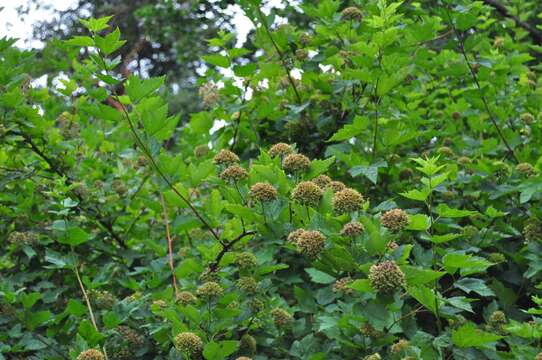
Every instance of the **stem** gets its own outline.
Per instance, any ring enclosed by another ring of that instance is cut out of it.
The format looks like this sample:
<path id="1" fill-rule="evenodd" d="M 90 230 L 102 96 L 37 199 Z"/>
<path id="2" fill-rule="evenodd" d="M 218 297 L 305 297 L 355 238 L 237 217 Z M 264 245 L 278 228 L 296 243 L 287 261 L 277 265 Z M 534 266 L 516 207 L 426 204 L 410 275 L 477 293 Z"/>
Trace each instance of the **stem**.
<path id="1" fill-rule="evenodd" d="M 93 310 L 87 293 L 83 284 L 76 265 L 73 269 L 75 274 L 81 290 L 88 309 L 91 320 L 92 323 L 96 331 L 99 332 L 99 328 L 98 328 Z M 108 358 L 107 352 L 105 346 L 103 346 L 103 350 L 105 358 L 107 360 Z"/>
<path id="2" fill-rule="evenodd" d="M 438 279 L 435 279 L 433 285 L 433 290 L 435 298 L 435 314 L 437 322 L 438 333 L 440 334 L 442 331 L 442 325 L 440 317 L 438 295 Z M 432 203 L 433 199 L 432 194 L 432 188 L 431 181 L 432 177 L 431 174 L 428 178 L 428 185 L 431 190 L 429 194 L 428 200 L 426 203 L 428 209 L 430 221 L 430 226 L 428 230 L 430 237 L 432 234 L 432 229 L 434 222 L 432 211 Z M 435 244 L 431 241 L 432 255 L 432 268 L 434 269 L 437 267 L 436 258 Z"/>
<path id="3" fill-rule="evenodd" d="M 262 26 L 264 27 L 265 31 L 269 38 L 273 46 L 277 52 L 279 56 L 281 63 L 285 70 L 289 81 L 293 89 L 298 102 L 300 105 L 302 102 L 302 100 L 294 81 L 290 74 L 290 70 L 285 60 L 284 55 L 273 38 L 271 33 L 268 27 L 264 16 L 259 7 L 258 6 L 257 13 L 259 18 Z"/>
<path id="4" fill-rule="evenodd" d="M 460 52 L 461 52 L 463 57 L 470 72 L 473 80 L 476 86 L 480 93 L 481 98 L 485 109 L 493 125 L 506 148 L 507 148 L 508 152 L 516 163 L 519 163 L 519 160 L 516 156 L 513 150 L 504 136 L 501 129 L 496 120 L 490 108 L 487 100 L 484 94 L 482 93 L 480 84 L 477 77 L 476 72 L 470 64 L 469 60 L 464 47 L 464 41 L 461 35 L 455 26 L 453 22 L 449 13 L 448 9 L 446 7 L 446 13 L 449 20 L 451 26 L 458 40 Z"/>
<path id="5" fill-rule="evenodd" d="M 174 289 L 175 295 L 175 302 L 179 296 L 179 291 L 177 285 L 177 281 L 175 273 L 175 269 L 173 255 L 173 244 L 172 239 L 170 235 L 169 218 L 166 205 L 164 199 L 163 194 L 160 194 L 160 199 L 163 210 L 163 215 L 166 228 L 166 235 L 168 246 L 168 250 L 169 264 L 172 275 L 172 284 Z"/>
<path id="6" fill-rule="evenodd" d="M 123 114 L 129 126 L 129 128 L 137 143 L 147 158 L 148 158 L 156 172 L 159 176 L 178 197 L 190 208 L 193 213 L 208 230 L 216 240 L 220 242 L 220 238 L 218 234 L 203 217 L 188 198 L 181 194 L 157 164 L 150 151 L 144 143 L 138 133 L 125 106 L 117 95 L 112 92 L 111 95 L 115 101 L 119 104 Z M 108 71 L 105 60 L 101 51 L 98 51 L 99 58 L 102 60 L 105 71 Z"/>
<path id="7" fill-rule="evenodd" d="M 264 218 L 264 222 L 266 225 L 267 227 L 268 225 L 265 211 L 265 207 L 263 203 L 264 202 L 260 202 L 262 210 L 262 213 Z"/>

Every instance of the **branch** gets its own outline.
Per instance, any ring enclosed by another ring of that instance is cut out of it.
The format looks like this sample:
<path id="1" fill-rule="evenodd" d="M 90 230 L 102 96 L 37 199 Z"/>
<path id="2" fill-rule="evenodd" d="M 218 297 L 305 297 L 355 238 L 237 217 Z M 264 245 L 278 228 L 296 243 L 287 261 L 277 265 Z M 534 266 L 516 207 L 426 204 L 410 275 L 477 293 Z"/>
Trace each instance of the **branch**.
<path id="1" fill-rule="evenodd" d="M 476 72 L 470 63 L 464 47 L 464 41 L 461 35 L 455 26 L 447 8 L 446 9 L 446 13 L 450 24 L 458 40 L 460 50 L 468 68 L 471 74 L 473 80 L 480 93 L 481 98 L 487 113 L 489 117 L 499 136 L 510 154 L 515 162 L 519 164 L 519 160 L 516 156 L 513 150 L 504 136 L 501 129 L 496 120 L 490 108 L 487 100 L 485 96 L 481 91 L 481 86 L 479 82 L 477 77 Z"/>
<path id="2" fill-rule="evenodd" d="M 502 4 L 495 0 L 482 0 L 485 4 L 492 7 L 503 16 L 514 20 L 516 24 L 526 30 L 530 35 L 533 40 L 538 44 L 542 44 L 542 32 L 537 29 L 537 28 L 526 22 L 521 20 L 520 18 L 510 13 L 506 7 Z"/>
<path id="3" fill-rule="evenodd" d="M 172 275 L 172 282 L 175 293 L 175 302 L 179 297 L 179 291 L 177 285 L 177 279 L 175 273 L 174 261 L 173 256 L 173 244 L 170 232 L 169 222 L 169 218 L 166 205 L 162 194 L 160 194 L 160 199 L 163 210 L 163 215 L 164 221 L 166 228 L 166 235 L 168 246 L 168 250 L 169 264 Z"/>
<path id="4" fill-rule="evenodd" d="M 210 272 L 214 272 L 217 270 L 221 260 L 226 253 L 238 242 L 244 238 L 244 237 L 249 236 L 256 234 L 256 231 L 245 231 L 242 233 L 237 237 L 229 242 L 225 244 L 224 244 L 222 249 L 215 259 L 215 261 L 214 262 L 210 264 L 209 268 Z"/>

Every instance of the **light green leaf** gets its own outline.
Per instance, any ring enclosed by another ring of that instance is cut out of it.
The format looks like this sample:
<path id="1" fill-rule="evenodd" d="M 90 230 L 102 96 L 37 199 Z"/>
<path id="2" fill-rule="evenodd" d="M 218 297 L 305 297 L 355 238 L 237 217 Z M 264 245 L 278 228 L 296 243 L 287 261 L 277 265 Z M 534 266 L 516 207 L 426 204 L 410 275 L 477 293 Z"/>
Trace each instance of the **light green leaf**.
<path id="1" fill-rule="evenodd" d="M 502 338 L 502 336 L 498 335 L 478 329 L 475 324 L 470 322 L 463 325 L 458 329 L 452 331 L 452 342 L 456 345 L 463 348 L 471 347 L 484 348 L 494 348 L 494 346 L 488 346 L 492 343 L 494 343 Z"/>
<path id="2" fill-rule="evenodd" d="M 431 225 L 431 220 L 428 215 L 422 214 L 415 214 L 413 215 L 409 215 L 409 223 L 406 229 L 416 231 L 424 231 L 428 229 Z"/>
<path id="3" fill-rule="evenodd" d="M 314 268 L 308 268 L 304 270 L 309 274 L 309 275 L 312 281 L 319 284 L 328 284 L 332 283 L 336 281 L 336 278 L 326 273 L 321 271 Z"/>

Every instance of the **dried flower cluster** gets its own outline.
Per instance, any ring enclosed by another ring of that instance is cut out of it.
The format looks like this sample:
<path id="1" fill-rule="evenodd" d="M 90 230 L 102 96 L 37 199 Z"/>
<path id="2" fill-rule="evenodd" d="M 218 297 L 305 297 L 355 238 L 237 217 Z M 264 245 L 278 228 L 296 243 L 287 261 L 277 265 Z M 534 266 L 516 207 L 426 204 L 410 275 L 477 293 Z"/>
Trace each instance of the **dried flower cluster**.
<path id="1" fill-rule="evenodd" d="M 285 157 L 283 161 L 283 167 L 285 171 L 292 173 L 300 172 L 308 170 L 310 167 L 311 162 L 309 158 L 301 154 L 297 154 L 293 153 L 295 154 L 290 154 Z"/>
<path id="2" fill-rule="evenodd" d="M 293 148 L 288 144 L 284 143 L 278 143 L 274 145 L 269 149 L 269 155 L 272 157 L 281 156 L 279 157 L 284 157 L 294 152 Z"/>
<path id="3" fill-rule="evenodd" d="M 378 293 L 391 293 L 405 286 L 405 276 L 401 269 L 397 265 L 394 261 L 385 261 L 378 264 L 375 264 L 371 266 L 368 277 L 371 285 Z"/>
<path id="4" fill-rule="evenodd" d="M 203 342 L 199 336 L 192 332 L 182 332 L 175 336 L 173 343 L 176 349 L 185 354 L 189 354 L 191 356 L 198 356 L 202 352 L 203 348 Z"/>
<path id="5" fill-rule="evenodd" d="M 346 224 L 345 224 L 341 230 L 341 235 L 346 236 L 355 237 L 361 235 L 364 231 L 364 225 L 358 222 L 351 222 Z"/>
<path id="6" fill-rule="evenodd" d="M 343 190 L 341 190 L 334 194 L 332 201 L 333 209 L 339 214 L 349 213 L 354 212 L 360 210 L 363 204 L 364 200 L 363 196 L 357 191 L 348 187 Z"/>
<path id="7" fill-rule="evenodd" d="M 219 297 L 223 294 L 223 289 L 217 282 L 211 281 L 209 281 L 198 287 L 197 292 L 196 292 L 199 297 L 207 299 L 211 299 Z"/>
<path id="8" fill-rule="evenodd" d="M 298 202 L 303 205 L 307 206 L 316 207 L 318 206 L 323 195 L 323 191 L 319 186 L 314 183 L 310 181 L 303 181 L 298 184 L 292 191 L 292 199 Z"/>
<path id="9" fill-rule="evenodd" d="M 218 154 L 216 154 L 213 160 L 216 165 L 223 165 L 228 166 L 239 163 L 240 161 L 239 157 L 234 153 L 231 151 L 225 149 L 221 149 Z"/>
<path id="10" fill-rule="evenodd" d="M 273 317 L 274 324 L 279 328 L 288 326 L 291 322 L 293 320 L 292 315 L 285 310 L 281 308 L 276 308 L 271 311 L 272 318 Z"/>
<path id="11" fill-rule="evenodd" d="M 226 181 L 234 183 L 244 179 L 248 177 L 248 175 L 247 171 L 243 168 L 237 165 L 232 165 L 227 168 L 220 174 L 220 178 Z"/>
<path id="12" fill-rule="evenodd" d="M 104 355 L 101 351 L 94 349 L 89 349 L 82 352 L 77 356 L 77 360 L 105 360 L 105 356 Z"/>
<path id="13" fill-rule="evenodd" d="M 409 219 L 408 215 L 404 210 L 400 209 L 393 209 L 386 212 L 382 215 L 381 220 L 382 225 L 394 232 L 397 232 L 405 228 L 409 224 Z"/>
<path id="14" fill-rule="evenodd" d="M 299 236 L 296 243 L 299 252 L 311 259 L 316 258 L 321 252 L 325 246 L 325 236 L 321 232 L 314 230 L 308 230 L 302 232 Z"/>
<path id="15" fill-rule="evenodd" d="M 268 183 L 260 182 L 253 185 L 250 189 L 250 194 L 254 199 L 263 203 L 272 201 L 277 199 L 278 193 L 275 187 Z"/>

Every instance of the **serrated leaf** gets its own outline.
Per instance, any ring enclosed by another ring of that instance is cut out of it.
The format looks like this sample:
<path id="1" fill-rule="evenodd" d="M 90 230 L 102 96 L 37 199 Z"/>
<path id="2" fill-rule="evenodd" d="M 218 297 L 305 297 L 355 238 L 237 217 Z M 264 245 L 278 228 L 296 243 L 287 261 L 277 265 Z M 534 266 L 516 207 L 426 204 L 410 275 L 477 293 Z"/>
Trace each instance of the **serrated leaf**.
<path id="1" fill-rule="evenodd" d="M 319 284 L 328 284 L 332 283 L 336 281 L 336 278 L 326 273 L 321 271 L 314 268 L 308 268 L 304 270 L 309 274 L 309 275 L 312 281 Z"/>
<path id="2" fill-rule="evenodd" d="M 412 214 L 414 215 L 409 215 L 409 223 L 406 228 L 407 230 L 420 231 L 426 231 L 431 225 L 431 220 L 428 215 L 422 214 Z"/>
<path id="3" fill-rule="evenodd" d="M 478 212 L 476 211 L 466 210 L 454 209 L 449 207 L 445 204 L 439 204 L 437 208 L 436 207 L 436 212 L 439 216 L 447 218 L 457 218 L 473 216 L 478 214 Z"/>
<path id="4" fill-rule="evenodd" d="M 230 60 L 225 56 L 217 54 L 213 54 L 211 55 L 206 55 L 202 57 L 204 61 L 213 65 L 221 67 L 226 68 L 230 66 Z"/>
<path id="5" fill-rule="evenodd" d="M 492 348 L 488 345 L 502 339 L 502 336 L 481 330 L 477 328 L 475 324 L 469 322 L 463 325 L 459 328 L 455 330 L 452 330 L 452 342 L 456 345 L 463 348 L 471 347 L 484 348 Z"/>

